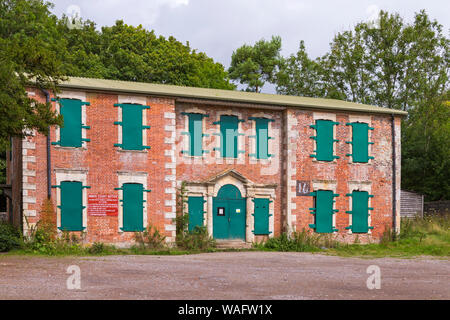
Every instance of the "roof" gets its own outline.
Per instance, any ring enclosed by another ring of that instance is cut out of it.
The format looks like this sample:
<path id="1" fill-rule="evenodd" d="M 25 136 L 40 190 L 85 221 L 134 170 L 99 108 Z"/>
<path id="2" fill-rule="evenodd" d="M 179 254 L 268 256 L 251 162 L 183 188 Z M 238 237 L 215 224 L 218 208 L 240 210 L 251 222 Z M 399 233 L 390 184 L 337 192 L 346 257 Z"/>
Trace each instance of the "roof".
<path id="1" fill-rule="evenodd" d="M 203 88 L 180 86 L 161 84 L 136 82 L 78 77 L 68 77 L 68 80 L 61 82 L 59 87 L 70 89 L 79 89 L 99 91 L 108 91 L 131 94 L 141 94 L 163 96 L 178 98 L 198 99 L 203 100 L 241 103 L 285 107 L 293 107 L 348 111 L 370 113 L 378 113 L 399 115 L 406 116 L 407 112 L 398 110 L 333 99 L 317 98 L 271 94 L 227 90 Z"/>

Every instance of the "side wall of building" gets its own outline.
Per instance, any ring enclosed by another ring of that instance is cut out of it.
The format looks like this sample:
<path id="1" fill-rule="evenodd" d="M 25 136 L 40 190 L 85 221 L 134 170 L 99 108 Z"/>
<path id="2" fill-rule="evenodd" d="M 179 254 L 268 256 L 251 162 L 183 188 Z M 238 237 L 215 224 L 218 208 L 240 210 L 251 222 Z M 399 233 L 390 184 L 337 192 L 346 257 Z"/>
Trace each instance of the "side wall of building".
<path id="1" fill-rule="evenodd" d="M 321 189 L 332 190 L 339 195 L 336 199 L 335 209 L 339 210 L 334 216 L 334 226 L 339 230 L 333 234 L 340 240 L 347 242 L 353 242 L 357 238 L 362 242 L 378 241 L 387 228 L 393 228 L 393 176 L 392 139 L 391 128 L 392 120 L 389 115 L 362 115 L 339 112 L 335 113 L 319 112 L 296 110 L 289 110 L 287 114 L 287 142 L 289 149 L 287 153 L 287 167 L 288 205 L 287 210 L 290 215 L 290 229 L 298 231 L 310 230 L 309 224 L 314 224 L 314 217 L 310 212 L 309 208 L 313 207 L 313 196 L 296 196 L 296 185 L 298 181 L 308 181 L 311 191 Z M 310 127 L 316 119 L 332 119 L 340 123 L 335 128 L 335 138 L 340 141 L 334 145 L 335 155 L 341 157 L 331 162 L 318 161 L 310 156 L 314 151 L 314 142 L 310 137 L 315 135 L 314 129 Z M 354 234 L 345 228 L 351 224 L 351 215 L 345 212 L 351 210 L 351 197 L 345 196 L 355 190 L 364 190 L 375 196 L 370 201 L 370 206 L 374 208 L 370 213 L 369 222 L 374 228 L 366 234 Z M 369 141 L 373 142 L 368 153 L 375 158 L 367 163 L 353 163 L 350 157 L 345 155 L 351 154 L 351 145 L 344 142 L 352 140 L 351 126 L 345 124 L 356 120 L 369 122 L 370 126 L 374 128 L 369 134 Z M 396 178 L 397 206 L 396 210 L 397 222 L 396 227 L 399 231 L 400 221 L 400 194 L 400 121 L 398 117 L 395 121 L 396 149 Z"/>

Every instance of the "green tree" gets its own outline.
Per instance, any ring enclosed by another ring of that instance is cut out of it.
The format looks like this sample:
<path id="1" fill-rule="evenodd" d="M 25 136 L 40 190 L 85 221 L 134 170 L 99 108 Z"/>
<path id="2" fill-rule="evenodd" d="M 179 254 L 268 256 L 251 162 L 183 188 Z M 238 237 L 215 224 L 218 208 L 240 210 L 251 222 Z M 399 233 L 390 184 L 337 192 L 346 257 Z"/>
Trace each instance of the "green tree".
<path id="1" fill-rule="evenodd" d="M 230 67 L 228 71 L 231 79 L 238 80 L 240 84 L 246 84 L 247 86 L 246 91 L 259 92 L 266 82 L 274 82 L 281 63 L 281 57 L 280 53 L 281 49 L 281 38 L 278 36 L 273 36 L 271 40 L 269 41 L 262 39 L 251 46 L 245 44 L 233 52 Z"/>
<path id="2" fill-rule="evenodd" d="M 316 61 L 309 58 L 302 40 L 300 43 L 299 49 L 296 55 L 291 55 L 290 57 L 281 59 L 280 68 L 279 72 L 276 75 L 276 89 L 279 94 L 290 95 L 298 95 L 300 92 L 302 96 L 313 97 L 322 97 L 324 94 L 324 89 L 323 84 L 321 81 L 321 64 Z"/>
<path id="3" fill-rule="evenodd" d="M 56 25 L 57 18 L 50 13 L 51 4 L 38 0 L 0 0 L 0 148 L 5 149 L 11 136 L 24 136 L 24 129 L 36 129 L 40 132 L 47 133 L 48 125 L 61 124 L 61 119 L 52 112 L 49 104 L 40 103 L 27 96 L 26 89 L 32 80 L 40 88 L 47 88 L 55 90 L 57 82 L 62 79 L 60 56 L 64 50 L 64 44 L 61 40 Z"/>
<path id="4" fill-rule="evenodd" d="M 191 49 L 188 43 L 184 45 L 173 37 L 165 38 L 161 36 L 157 37 L 154 31 L 148 31 L 140 25 L 136 27 L 126 24 L 120 20 L 116 21 L 115 25 L 102 27 L 101 31 L 97 31 L 94 21 L 81 21 L 81 28 L 69 28 L 67 24 L 67 17 L 63 17 L 59 23 L 60 32 L 66 38 L 68 45 L 68 53 L 65 59 L 64 69 L 67 75 L 133 81 L 148 82 L 199 87 L 226 89 L 235 89 L 234 85 L 229 82 L 228 75 L 221 63 L 216 63 L 204 53 Z"/>
<path id="5" fill-rule="evenodd" d="M 364 22 L 357 24 L 353 30 L 338 33 L 331 43 L 329 52 L 313 61 L 308 58 L 302 42 L 297 55 L 291 55 L 287 60 L 287 67 L 282 67 L 277 77 L 277 92 L 298 95 L 333 98 L 409 111 L 409 115 L 402 123 L 402 187 L 424 193 L 427 200 L 450 199 L 450 192 L 448 183 L 450 174 L 449 155 L 450 150 L 449 121 L 448 93 L 449 89 L 449 39 L 443 35 L 441 25 L 436 21 L 431 21 L 425 11 L 419 11 L 412 23 L 406 23 L 398 14 L 380 13 L 378 27 Z"/>

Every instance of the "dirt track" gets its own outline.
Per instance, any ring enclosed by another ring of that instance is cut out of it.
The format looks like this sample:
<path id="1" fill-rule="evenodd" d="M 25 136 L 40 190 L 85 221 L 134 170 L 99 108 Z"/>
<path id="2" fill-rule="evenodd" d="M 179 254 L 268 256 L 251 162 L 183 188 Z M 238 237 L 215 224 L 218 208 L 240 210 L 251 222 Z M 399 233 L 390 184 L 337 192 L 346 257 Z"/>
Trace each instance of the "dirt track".
<path id="1" fill-rule="evenodd" d="M 68 258 L 50 258 L 0 255 L 0 299 L 450 299 L 450 264 L 448 260 L 426 259 L 372 259 L 344 258 L 304 253 L 246 252 L 224 252 L 206 254 L 179 256 L 123 256 Z M 379 265 L 381 272 L 381 289 L 368 290 L 366 281 L 369 276 L 366 271 L 369 265 Z M 81 289 L 67 290 L 66 282 L 70 275 L 65 272 L 70 265 L 78 265 L 81 271 Z"/>

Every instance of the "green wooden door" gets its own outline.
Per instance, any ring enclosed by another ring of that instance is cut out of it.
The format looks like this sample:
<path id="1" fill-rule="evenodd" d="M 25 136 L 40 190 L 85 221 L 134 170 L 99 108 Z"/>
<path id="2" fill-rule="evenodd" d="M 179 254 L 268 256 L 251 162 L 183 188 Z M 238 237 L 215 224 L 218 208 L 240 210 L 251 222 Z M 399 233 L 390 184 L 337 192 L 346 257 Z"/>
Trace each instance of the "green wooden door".
<path id="1" fill-rule="evenodd" d="M 238 188 L 232 185 L 224 185 L 219 191 L 217 197 L 213 199 L 213 236 L 217 239 L 240 239 L 245 240 L 246 214 L 246 200 L 242 197 Z"/>
<path id="2" fill-rule="evenodd" d="M 139 232 L 144 230 L 143 223 L 143 185 L 134 183 L 124 183 L 122 189 L 123 187 L 123 226 L 122 230 L 129 232 Z"/>
<path id="3" fill-rule="evenodd" d="M 66 231 L 83 231 L 82 220 L 82 213 L 83 209 L 82 200 L 82 182 L 70 181 L 63 181 L 60 186 L 61 190 L 61 225 L 60 229 Z"/>
<path id="4" fill-rule="evenodd" d="M 189 223 L 188 228 L 189 232 L 194 230 L 196 226 L 200 226 L 199 227 L 203 226 L 203 216 L 204 212 L 203 208 L 204 206 L 204 202 L 203 197 L 188 197 L 188 203 Z"/>
<path id="5" fill-rule="evenodd" d="M 254 235 L 269 235 L 269 219 L 270 215 L 269 210 L 270 199 L 256 198 L 253 200 L 254 204 Z"/>

